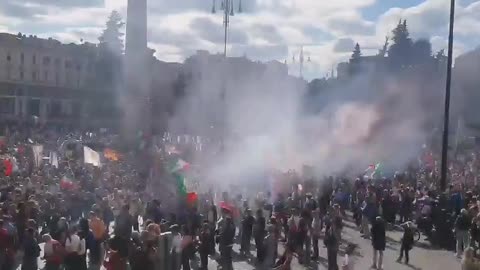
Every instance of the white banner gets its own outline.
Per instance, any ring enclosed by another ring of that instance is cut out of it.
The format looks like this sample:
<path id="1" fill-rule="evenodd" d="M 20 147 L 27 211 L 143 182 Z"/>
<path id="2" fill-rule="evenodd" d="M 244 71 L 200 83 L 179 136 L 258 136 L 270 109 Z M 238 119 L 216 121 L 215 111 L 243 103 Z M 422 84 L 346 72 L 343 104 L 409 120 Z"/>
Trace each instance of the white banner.
<path id="1" fill-rule="evenodd" d="M 86 146 L 84 146 L 84 162 L 87 164 L 92 164 L 92 165 L 97 167 L 101 167 L 100 154 L 90 148 Z"/>
<path id="2" fill-rule="evenodd" d="M 34 163 L 35 167 L 39 167 L 41 165 L 43 157 L 43 145 L 36 145 L 32 146 L 32 149 L 34 157 Z"/>

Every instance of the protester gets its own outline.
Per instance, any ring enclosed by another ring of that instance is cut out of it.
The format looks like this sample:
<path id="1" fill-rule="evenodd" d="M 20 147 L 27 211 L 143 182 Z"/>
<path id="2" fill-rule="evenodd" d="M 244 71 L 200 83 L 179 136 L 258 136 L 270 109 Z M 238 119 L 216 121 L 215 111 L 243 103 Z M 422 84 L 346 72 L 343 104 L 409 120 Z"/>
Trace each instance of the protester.
<path id="1" fill-rule="evenodd" d="M 383 253 L 385 249 L 386 245 L 386 234 L 385 223 L 383 219 L 378 215 L 372 225 L 371 232 L 371 238 L 373 249 L 373 261 L 372 268 L 375 269 L 379 269 L 379 270 L 383 269 Z"/>
<path id="2" fill-rule="evenodd" d="M 469 230 L 470 230 L 471 221 L 469 217 L 466 209 L 461 209 L 460 214 L 457 218 L 455 222 L 456 247 L 456 256 L 460 258 L 463 253 L 463 250 L 470 246 Z"/>
<path id="3" fill-rule="evenodd" d="M 414 230 L 412 222 L 408 221 L 407 222 L 402 225 L 402 226 L 404 230 L 401 242 L 400 254 L 397 260 L 397 262 L 401 262 L 402 259 L 405 254 L 405 263 L 409 265 L 409 251 L 413 248 L 414 240 Z"/>

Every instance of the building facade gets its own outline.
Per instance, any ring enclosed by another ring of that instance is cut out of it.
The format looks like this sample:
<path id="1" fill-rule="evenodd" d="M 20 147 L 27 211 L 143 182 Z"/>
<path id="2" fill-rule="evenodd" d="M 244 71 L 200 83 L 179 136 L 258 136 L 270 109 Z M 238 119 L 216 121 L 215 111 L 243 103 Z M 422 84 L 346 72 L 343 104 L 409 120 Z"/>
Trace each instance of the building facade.
<path id="1" fill-rule="evenodd" d="M 63 44 L 53 39 L 42 39 L 35 36 L 27 36 L 20 33 L 16 35 L 5 33 L 0 33 L 0 121 L 12 121 L 27 120 L 34 116 L 38 117 L 41 122 L 63 122 L 80 118 L 84 115 L 90 93 L 89 84 L 94 75 L 96 45 L 87 43 L 81 44 Z"/>

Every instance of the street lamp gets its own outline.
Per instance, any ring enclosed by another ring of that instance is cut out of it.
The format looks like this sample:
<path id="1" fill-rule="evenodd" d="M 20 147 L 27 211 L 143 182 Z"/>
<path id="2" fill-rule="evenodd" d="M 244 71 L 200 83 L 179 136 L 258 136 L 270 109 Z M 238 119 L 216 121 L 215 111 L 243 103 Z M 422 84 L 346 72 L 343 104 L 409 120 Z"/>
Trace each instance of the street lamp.
<path id="1" fill-rule="evenodd" d="M 451 0 L 450 13 L 449 37 L 448 42 L 448 54 L 447 69 L 446 84 L 444 112 L 444 124 L 442 146 L 441 174 L 440 184 L 442 192 L 446 190 L 447 182 L 448 158 L 448 144 L 449 126 L 450 104 L 451 81 L 452 73 L 453 51 L 454 22 L 455 18 L 455 0 Z"/>
<path id="2" fill-rule="evenodd" d="M 219 0 L 220 2 L 220 8 L 223 12 L 224 20 L 223 18 L 224 32 L 225 30 L 224 37 L 224 55 L 226 58 L 227 54 L 228 30 L 230 23 L 230 17 L 235 15 L 234 8 L 235 4 L 235 0 Z M 216 1 L 218 0 L 212 0 L 212 13 L 215 14 L 216 12 Z M 238 0 L 238 13 L 241 13 L 243 8 L 242 7 L 242 0 Z"/>
<path id="3" fill-rule="evenodd" d="M 312 62 L 311 58 L 310 53 L 306 52 L 304 52 L 304 48 L 302 45 L 300 48 L 300 51 L 298 52 L 299 56 L 299 77 L 303 79 L 303 73 L 305 65 L 305 62 L 309 62 L 308 63 Z M 296 53 L 294 53 L 292 57 L 292 64 L 295 64 L 296 62 L 296 56 L 295 58 Z"/>

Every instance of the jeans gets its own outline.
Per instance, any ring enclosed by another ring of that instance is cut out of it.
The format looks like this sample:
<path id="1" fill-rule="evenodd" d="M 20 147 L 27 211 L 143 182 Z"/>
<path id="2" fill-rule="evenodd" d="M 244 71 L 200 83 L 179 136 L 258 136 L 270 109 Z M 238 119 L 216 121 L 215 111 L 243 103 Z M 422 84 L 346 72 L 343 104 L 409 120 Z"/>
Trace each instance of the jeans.
<path id="1" fill-rule="evenodd" d="M 470 242 L 469 235 L 468 231 L 458 230 L 456 232 L 456 252 L 459 256 L 464 253 L 462 251 L 470 246 Z"/>
<path id="2" fill-rule="evenodd" d="M 373 266 L 377 266 L 380 270 L 382 268 L 383 262 L 383 251 L 379 250 L 374 250 L 373 255 Z"/>

